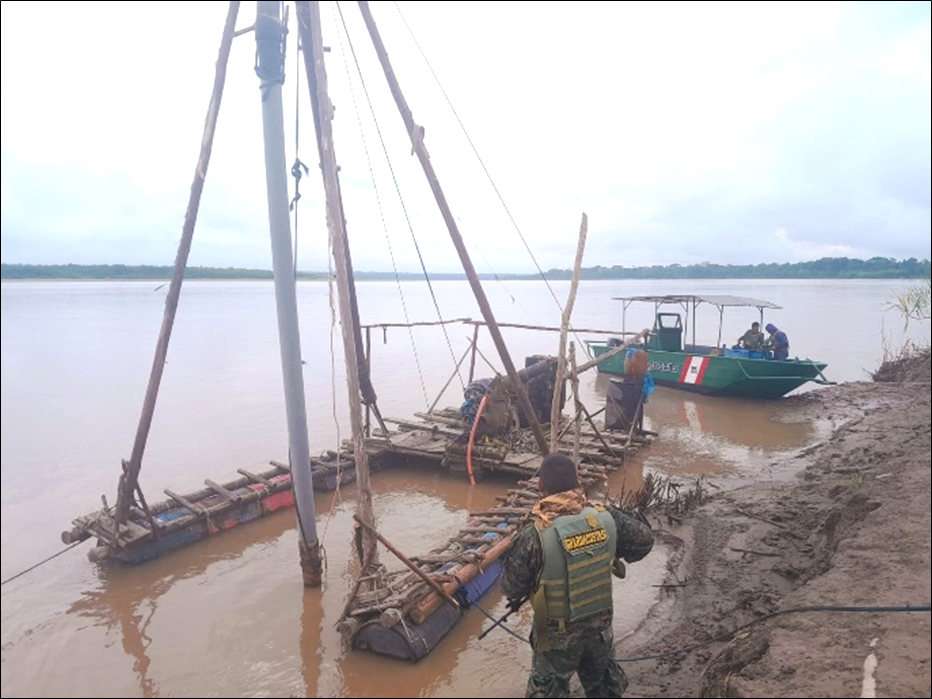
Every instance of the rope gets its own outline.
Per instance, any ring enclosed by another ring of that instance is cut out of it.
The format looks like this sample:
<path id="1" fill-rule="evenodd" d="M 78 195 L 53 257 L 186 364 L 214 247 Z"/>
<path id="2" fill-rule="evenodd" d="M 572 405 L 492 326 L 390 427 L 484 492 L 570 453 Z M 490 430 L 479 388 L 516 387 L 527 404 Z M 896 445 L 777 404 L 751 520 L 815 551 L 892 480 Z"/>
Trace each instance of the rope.
<path id="1" fill-rule="evenodd" d="M 429 411 L 429 403 L 426 391 L 426 387 L 413 334 L 406 303 L 399 276 L 382 204 L 367 143 L 363 129 L 361 116 L 347 58 L 342 35 L 334 13 L 333 17 L 340 43 L 341 52 L 355 110 L 361 138 L 370 172 L 373 187 L 386 239 L 388 249 L 402 306 L 405 321 L 408 326 L 408 332 L 426 406 Z M 347 29 L 344 22 L 344 31 Z M 340 15 L 342 20 L 342 10 Z"/>
<path id="2" fill-rule="evenodd" d="M 7 584 L 7 583 L 20 577 L 57 557 L 83 543 L 83 541 L 79 541 L 70 545 L 64 549 L 52 555 L 14 575 L 0 582 L 0 586 Z"/>
<path id="3" fill-rule="evenodd" d="M 402 19 L 420 53 L 463 132 L 478 161 L 524 246 L 562 315 L 563 306 L 557 297 L 512 214 L 495 182 L 485 164 L 443 86 L 401 10 L 396 2 L 392 2 Z M 586 347 L 576 333 L 572 331 L 580 346 Z"/>
<path id="4" fill-rule="evenodd" d="M 295 181 L 294 188 L 294 195 L 290 203 L 290 208 L 294 213 L 294 240 L 293 245 L 294 265 L 293 274 L 297 280 L 298 266 L 298 209 L 297 204 L 301 197 L 299 187 L 302 175 L 309 175 L 309 167 L 299 159 L 299 146 L 300 130 L 299 126 L 300 106 L 300 85 L 301 53 L 303 49 L 298 38 L 298 44 L 295 54 L 296 59 L 295 86 L 295 160 L 292 166 L 291 173 Z"/>
<path id="5" fill-rule="evenodd" d="M 345 18 L 338 2 L 337 7 L 348 43 L 369 108 L 395 187 L 414 245 L 438 318 L 443 322 L 443 317 L 421 252 L 411 222 L 398 182 L 372 103 L 351 38 L 346 27 Z M 456 368 L 456 373 L 461 385 L 461 389 L 465 391 L 465 385 L 456 363 L 456 358 L 448 332 L 445 325 L 441 325 L 451 358 Z"/>

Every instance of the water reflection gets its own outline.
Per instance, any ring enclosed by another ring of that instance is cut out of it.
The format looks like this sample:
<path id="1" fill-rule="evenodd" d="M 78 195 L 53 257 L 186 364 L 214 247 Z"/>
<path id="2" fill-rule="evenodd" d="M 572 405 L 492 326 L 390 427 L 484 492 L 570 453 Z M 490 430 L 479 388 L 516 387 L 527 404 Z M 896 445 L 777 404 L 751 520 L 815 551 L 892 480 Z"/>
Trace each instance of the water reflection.
<path id="1" fill-rule="evenodd" d="M 184 580 L 200 580 L 211 567 L 222 561 L 241 558 L 248 548 L 269 546 L 295 525 L 294 513 L 280 512 L 250 523 L 249 533 L 244 528 L 233 530 L 141 565 L 129 566 L 107 561 L 97 565 L 99 587 L 85 592 L 67 610 L 65 614 L 88 618 L 108 632 L 120 636 L 124 653 L 132 659 L 141 697 L 159 697 L 161 692 L 158 682 L 149 674 L 153 663 L 149 651 L 154 639 L 148 630 L 158 614 L 172 614 L 162 609 L 164 599 Z M 187 624 L 195 624 L 195 619 L 176 619 L 175 635 L 182 636 L 187 633 Z M 93 652 L 79 646 L 77 653 L 80 659 L 83 652 Z"/>
<path id="2" fill-rule="evenodd" d="M 645 407 L 645 428 L 658 432 L 659 436 L 646 455 L 646 465 L 670 474 L 683 475 L 752 473 L 776 452 L 799 448 L 815 439 L 814 426 L 808 422 L 792 422 L 791 409 L 785 401 L 757 401 L 749 399 L 712 397 L 658 386 Z M 603 405 L 610 375 L 598 374 L 593 386 L 594 393 Z"/>

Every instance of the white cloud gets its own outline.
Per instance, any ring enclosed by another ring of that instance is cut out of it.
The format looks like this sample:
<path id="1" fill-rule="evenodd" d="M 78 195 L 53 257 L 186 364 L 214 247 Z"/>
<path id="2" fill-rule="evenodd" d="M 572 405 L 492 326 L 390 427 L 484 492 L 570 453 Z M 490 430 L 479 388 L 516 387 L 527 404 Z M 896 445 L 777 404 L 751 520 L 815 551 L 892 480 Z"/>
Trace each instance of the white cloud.
<path id="1" fill-rule="evenodd" d="M 399 4 L 542 268 L 571 266 L 581 211 L 588 212 L 590 225 L 586 265 L 783 261 L 838 250 L 902 257 L 929 257 L 929 7 L 921 3 L 607 3 L 540 4 L 531 12 L 521 3 L 419 3 Z M 183 14 L 161 3 L 82 3 L 45 4 L 38 35 L 33 4 L 2 3 L 3 260 L 14 262 L 78 261 L 172 263 L 200 141 L 226 3 L 187 3 Z M 252 34 L 235 40 L 214 150 L 191 259 L 192 264 L 270 267 L 260 113 Z M 416 121 L 426 126 L 426 144 L 479 271 L 525 271 L 534 269 L 523 245 L 392 3 L 374 3 L 372 8 Z M 348 81 L 338 20 L 327 3 L 322 8 L 332 98 L 336 106 L 335 141 L 356 269 L 390 269 L 384 220 L 399 269 L 419 270 L 414 244 L 350 57 Z M 354 4 L 343 8 L 409 217 L 430 270 L 458 271 L 459 262 L 403 130 Z M 326 269 L 326 233 L 306 85 L 295 69 L 294 43 L 289 46 L 285 89 L 286 153 L 293 158 L 295 86 L 301 87 L 301 157 L 312 169 L 301 184 L 299 268 Z M 377 202 L 360 136 L 360 122 L 379 191 Z M 255 6 L 244 3 L 239 26 L 251 24 Z M 772 231 L 783 228 L 795 243 L 781 242 Z"/>

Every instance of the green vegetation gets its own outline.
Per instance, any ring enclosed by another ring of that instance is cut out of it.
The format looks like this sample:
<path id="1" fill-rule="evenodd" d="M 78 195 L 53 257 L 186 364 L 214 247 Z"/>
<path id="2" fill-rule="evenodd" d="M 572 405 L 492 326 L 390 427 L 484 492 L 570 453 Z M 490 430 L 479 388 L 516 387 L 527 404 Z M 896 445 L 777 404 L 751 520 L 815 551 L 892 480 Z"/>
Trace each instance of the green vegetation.
<path id="1" fill-rule="evenodd" d="M 823 258 L 814 261 L 795 263 L 771 263 L 752 265 L 723 265 L 708 263 L 684 266 L 678 265 L 639 267 L 625 267 L 621 266 L 584 268 L 581 272 L 581 279 L 747 279 L 766 278 L 785 279 L 843 278 L 921 278 L 930 276 L 930 261 L 912 258 L 900 261 L 890 258 L 876 257 L 866 260 L 843 258 Z M 553 279 L 570 279 L 572 273 L 570 269 L 562 270 L 551 269 L 547 273 L 547 277 Z"/>
<path id="2" fill-rule="evenodd" d="M 907 288 L 895 294 L 895 300 L 889 304 L 889 309 L 898 311 L 904 320 L 904 331 L 908 326 L 910 321 L 919 321 L 932 319 L 932 279 L 926 279 L 921 283 Z"/>
<path id="3" fill-rule="evenodd" d="M 78 265 L 74 264 L 54 265 L 4 264 L 0 265 L 0 278 L 6 280 L 170 280 L 175 269 L 171 266 L 135 265 Z M 185 274 L 187 279 L 211 279 L 215 280 L 228 279 L 273 279 L 272 271 L 240 268 L 188 267 Z M 311 274 L 299 273 L 299 278 L 313 279 L 326 278 L 326 274 Z"/>
<path id="4" fill-rule="evenodd" d="M 844 258 L 824 258 L 810 262 L 748 265 L 723 265 L 708 263 L 693 265 L 658 265 L 646 267 L 598 266 L 581 269 L 581 279 L 808 279 L 828 278 L 899 279 L 930 278 L 930 260 L 909 259 L 900 261 L 891 258 L 875 257 L 868 260 Z M 5 280 L 22 279 L 166 280 L 171 278 L 174 267 L 145 265 L 36 265 L 3 263 L 0 278 Z M 185 276 L 190 279 L 272 279 L 272 271 L 237 268 L 189 267 Z M 482 279 L 530 280 L 540 278 L 537 274 L 479 274 Z M 358 280 L 393 280 L 397 277 L 391 272 L 355 272 Z M 571 279 L 571 270 L 552 269 L 545 273 L 547 279 Z M 457 280 L 466 278 L 463 273 L 431 273 L 432 280 Z M 328 278 L 326 272 L 298 272 L 298 278 L 308 280 Z M 423 278 L 420 273 L 398 273 L 398 279 L 417 280 Z M 927 300 L 925 312 L 929 309 Z"/>

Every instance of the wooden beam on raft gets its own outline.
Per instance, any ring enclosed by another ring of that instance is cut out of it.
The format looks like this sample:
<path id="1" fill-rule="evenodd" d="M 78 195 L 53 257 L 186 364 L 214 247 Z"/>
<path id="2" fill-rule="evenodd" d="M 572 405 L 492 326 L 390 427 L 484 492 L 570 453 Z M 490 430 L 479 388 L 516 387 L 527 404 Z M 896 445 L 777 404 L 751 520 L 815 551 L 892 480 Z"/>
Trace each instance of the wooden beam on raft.
<path id="1" fill-rule="evenodd" d="M 558 432 L 566 364 L 566 349 L 567 335 L 578 286 L 580 272 L 587 232 L 587 215 L 583 212 L 580 227 L 578 243 L 568 300 L 562 314 L 556 375 L 552 404 L 550 426 L 550 451 L 556 451 L 558 444 Z"/>
<path id="2" fill-rule="evenodd" d="M 442 584 L 443 597 L 436 591 L 429 594 L 417 603 L 411 610 L 409 614 L 410 618 L 417 624 L 423 623 L 442 603 L 445 598 L 457 592 L 463 584 L 469 582 L 499 558 L 512 546 L 512 535 L 508 535 L 485 552 L 480 563 L 468 563 L 449 573 L 456 576 L 454 580 Z"/>
<path id="3" fill-rule="evenodd" d="M 513 323 L 505 322 L 498 322 L 499 327 L 550 332 L 561 332 L 561 327 Z M 615 330 L 582 328 L 570 326 L 572 331 L 578 333 L 586 333 L 618 336 L 635 335 L 639 335 L 639 333 Z M 482 326 L 485 322 L 481 321 L 468 319 L 463 321 L 464 324 L 469 324 Z"/>
<path id="4" fill-rule="evenodd" d="M 372 535 L 419 577 L 427 584 L 445 601 L 451 604 L 454 608 L 459 609 L 460 607 L 459 603 L 442 588 L 436 581 L 431 578 L 388 541 L 368 522 L 361 518 L 358 514 L 354 514 L 353 518 L 365 529 Z"/>
<path id="5" fill-rule="evenodd" d="M 541 453 L 545 455 L 549 452 L 548 444 L 522 382 L 518 378 L 516 369 L 481 284 L 431 162 L 423 138 L 425 129 L 415 123 L 390 62 L 367 1 L 359 1 L 358 5 L 378 56 L 395 102 L 412 143 L 413 152 L 417 155 L 455 247 L 477 302 L 510 381 L 536 440 Z"/>
<path id="6" fill-rule="evenodd" d="M 177 494 L 166 488 L 164 489 L 164 493 L 188 510 L 197 515 L 202 515 L 207 513 L 207 508 L 192 502 L 183 496 Z"/>
<path id="7" fill-rule="evenodd" d="M 211 156 L 212 148 L 226 76 L 227 66 L 235 30 L 236 20 L 240 3 L 235 1 L 229 4 L 216 65 L 213 87 L 204 126 L 200 151 L 192 183 L 181 236 L 176 255 L 173 274 L 166 297 L 162 323 L 151 368 L 148 385 L 128 467 L 121 473 L 115 510 L 115 520 L 120 525 L 127 521 L 138 481 L 143 455 L 152 421 L 183 281 L 192 241 L 201 197 Z"/>
<path id="8" fill-rule="evenodd" d="M 602 363 L 612 357 L 616 356 L 630 347 L 634 346 L 640 339 L 647 338 L 650 334 L 650 329 L 644 329 L 636 334 L 633 338 L 601 355 L 579 366 L 577 374 L 582 373 Z"/>

